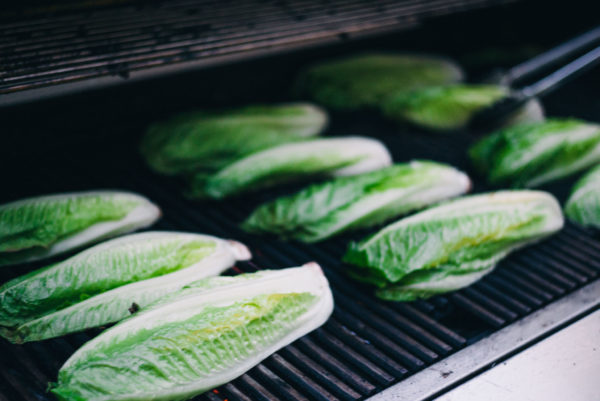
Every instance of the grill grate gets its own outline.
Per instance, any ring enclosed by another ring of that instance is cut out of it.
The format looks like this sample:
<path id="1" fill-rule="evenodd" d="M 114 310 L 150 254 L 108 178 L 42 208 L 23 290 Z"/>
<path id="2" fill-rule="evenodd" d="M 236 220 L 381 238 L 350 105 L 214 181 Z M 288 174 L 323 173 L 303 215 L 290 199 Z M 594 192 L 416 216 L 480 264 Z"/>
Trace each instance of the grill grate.
<path id="1" fill-rule="evenodd" d="M 219 63 L 229 60 L 277 52 L 310 45 L 330 43 L 353 37 L 398 30 L 413 26 L 423 19 L 506 2 L 511 0 L 436 0 L 425 2 L 411 0 L 374 2 L 361 0 L 346 1 L 338 0 L 252 1 L 176 0 L 138 4 L 124 4 L 96 9 L 78 9 L 51 17 L 32 17 L 14 22 L 14 15 L 0 13 L 0 94 L 9 94 L 25 90 L 99 78 L 109 78 L 110 82 L 119 82 L 140 72 L 160 73 Z"/>
<path id="2" fill-rule="evenodd" d="M 369 288 L 347 279 L 340 259 L 350 238 L 360 238 L 364 232 L 314 245 L 280 242 L 274 239 L 251 236 L 240 231 L 237 225 L 255 205 L 275 194 L 258 194 L 221 203 L 189 201 L 181 197 L 181 184 L 149 173 L 136 156 L 135 141 L 128 142 L 117 129 L 114 136 L 123 140 L 115 150 L 107 138 L 82 138 L 86 145 L 73 144 L 74 148 L 94 149 L 84 164 L 69 160 L 41 170 L 33 183 L 29 182 L 23 194 L 11 193 L 11 198 L 31 193 L 32 189 L 37 193 L 105 187 L 130 189 L 147 195 L 162 207 L 164 216 L 155 229 L 196 231 L 238 239 L 248 244 L 254 255 L 252 262 L 239 263 L 232 272 L 292 266 L 315 260 L 323 266 L 332 286 L 336 307 L 331 319 L 322 327 L 285 348 L 239 378 L 197 398 L 201 400 L 261 400 L 284 399 L 313 400 L 358 400 L 378 392 L 572 291 L 597 278 L 600 271 L 600 247 L 592 232 L 570 225 L 551 239 L 518 252 L 502 262 L 495 271 L 471 287 L 458 292 L 411 303 L 390 303 L 374 299 Z M 57 371 L 70 354 L 100 331 L 92 330 L 87 332 L 42 342 L 15 346 L 0 340 L 0 400 L 49 400 L 53 398 L 44 392 L 47 382 L 55 380 Z M 360 124 L 350 118 L 340 125 L 334 120 L 333 133 L 356 134 L 361 127 L 368 126 L 391 148 L 395 160 L 408 160 L 412 158 L 431 158 L 451 163 L 463 169 L 468 167 L 462 151 L 471 138 L 461 135 L 451 138 L 409 134 L 379 120 L 359 115 Z M 0 271 L 2 281 L 23 273 L 23 268 L 7 268 Z M 486 188 L 476 181 L 475 188 L 478 192 Z M 105 154 L 111 154 L 111 164 L 106 163 Z"/>

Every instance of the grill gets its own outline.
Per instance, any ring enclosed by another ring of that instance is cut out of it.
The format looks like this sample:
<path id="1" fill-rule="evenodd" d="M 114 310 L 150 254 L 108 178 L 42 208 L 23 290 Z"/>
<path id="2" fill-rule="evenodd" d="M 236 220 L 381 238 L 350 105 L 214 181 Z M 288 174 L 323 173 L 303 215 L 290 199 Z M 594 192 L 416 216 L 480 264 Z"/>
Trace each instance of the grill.
<path id="1" fill-rule="evenodd" d="M 409 28 L 425 19 L 489 5 L 503 3 L 508 0 L 437 0 L 422 2 L 413 0 L 395 1 L 334 0 L 258 1 L 201 1 L 177 0 L 145 2 L 126 1 L 103 7 L 82 9 L 81 4 L 74 4 L 51 19 L 48 15 L 54 8 L 46 7 L 33 8 L 15 21 L 15 15 L 9 11 L 0 14 L 0 51 L 2 55 L 0 66 L 0 94 L 12 94 L 10 101 L 33 98 L 45 94 L 54 94 L 91 85 L 112 84 L 143 77 L 211 65 L 304 47 L 343 41 L 357 37 Z M 14 93 L 46 86 L 45 91 L 19 95 Z M 79 82 L 78 86 L 64 84 Z"/>
<path id="2" fill-rule="evenodd" d="M 281 242 L 273 238 L 247 235 L 237 225 L 258 203 L 298 188 L 294 186 L 263 194 L 254 194 L 224 202 L 201 202 L 188 200 L 181 196 L 183 183 L 157 176 L 148 170 L 137 153 L 137 144 L 144 127 L 163 113 L 197 105 L 199 101 L 186 95 L 184 100 L 173 100 L 183 84 L 174 78 L 158 84 L 160 88 L 176 87 L 164 92 L 154 86 L 132 86 L 129 92 L 112 89 L 99 96 L 85 94 L 38 104 L 0 110 L 0 119 L 6 123 L 11 154 L 0 158 L 2 177 L 0 203 L 37 194 L 104 188 L 126 189 L 142 193 L 160 205 L 165 215 L 153 229 L 191 231 L 238 239 L 248 245 L 254 256 L 252 261 L 238 264 L 226 274 L 300 265 L 313 259 L 322 265 L 333 290 L 336 306 L 331 319 L 322 327 L 281 350 L 236 380 L 202 395 L 196 400 L 355 400 L 367 398 L 397 384 L 409 383 L 434 364 L 448 360 L 523 321 L 591 287 L 598 288 L 600 269 L 600 242 L 598 233 L 569 224 L 557 235 L 546 241 L 519 251 L 500 263 L 496 270 L 477 283 L 461 291 L 411 303 L 384 302 L 373 297 L 370 289 L 347 278 L 340 259 L 349 240 L 363 238 L 365 231 L 313 245 Z M 391 151 L 395 161 L 425 158 L 449 163 L 468 172 L 474 179 L 474 191 L 479 192 L 489 189 L 471 170 L 464 151 L 474 137 L 464 133 L 451 136 L 432 135 L 410 128 L 400 128 L 371 113 L 333 114 L 328 135 L 370 135 L 382 140 Z M 97 334 L 99 329 L 18 347 L 0 339 L 0 401 L 36 401 L 53 399 L 45 390 L 49 381 L 55 381 L 60 366 L 77 348 Z M 593 119 L 596 107 L 590 96 L 598 92 L 598 83 L 588 79 L 563 89 L 545 102 L 550 115 L 572 114 Z M 4 268 L 0 270 L 1 283 L 42 264 Z M 279 100 L 286 97 L 277 87 L 279 80 L 274 79 L 258 97 Z M 573 179 L 545 187 L 564 201 Z M 538 333 L 537 338 L 565 323 L 555 317 L 553 323 Z M 251 67 L 244 65 L 239 71 L 257 72 L 265 65 L 256 64 Z M 167 100 L 164 104 L 149 95 L 153 90 Z M 296 64 L 297 60 L 289 54 L 283 64 Z M 444 381 L 453 371 L 440 371 Z M 589 308 L 599 307 L 597 298 Z M 365 42 L 364 46 L 370 49 L 374 42 Z M 564 98 L 574 99 L 566 105 Z"/>
<path id="3" fill-rule="evenodd" d="M 74 172 L 71 164 L 41 172 L 34 189 L 39 192 L 107 187 L 131 189 L 147 195 L 163 208 L 164 216 L 156 229 L 195 231 L 239 239 L 247 244 L 255 255 L 252 262 L 238 264 L 232 273 L 298 265 L 314 259 L 322 265 L 333 289 L 336 307 L 332 317 L 327 324 L 277 353 L 238 379 L 198 398 L 216 400 L 261 400 L 284 399 L 317 400 L 357 400 L 373 394 L 461 349 L 487 336 L 494 331 L 595 280 L 600 272 L 600 245 L 592 233 L 570 225 L 552 239 L 517 253 L 500 264 L 497 270 L 476 284 L 459 292 L 412 303 L 391 303 L 380 301 L 370 295 L 370 289 L 346 279 L 340 259 L 350 238 L 359 239 L 364 233 L 335 239 L 316 245 L 303 245 L 246 235 L 236 226 L 265 196 L 256 195 L 222 203 L 188 201 L 180 196 L 181 185 L 168 179 L 161 179 L 146 170 L 141 160 L 135 158 L 135 142 L 124 145 L 107 166 L 102 155 L 110 150 L 104 137 L 88 144 L 100 155 L 86 163 L 89 167 Z M 92 331 L 43 342 L 13 346 L 2 340 L 0 347 L 3 357 L 0 362 L 1 385 L 0 394 L 2 400 L 38 400 L 53 399 L 44 393 L 47 382 L 54 380 L 59 367 L 74 350 L 98 332 Z M 423 157 L 446 161 L 463 168 L 467 167 L 462 150 L 467 145 L 452 138 L 436 138 L 417 136 L 408 132 L 398 133 L 394 127 L 374 117 L 360 116 L 357 120 L 372 127 L 393 151 L 395 160 Z M 332 128 L 333 134 L 352 132 L 353 121 Z M 24 270 L 13 268 L 1 271 L 3 281 Z M 476 181 L 476 191 L 486 188 Z M 61 177 L 58 189 L 55 177 Z"/>

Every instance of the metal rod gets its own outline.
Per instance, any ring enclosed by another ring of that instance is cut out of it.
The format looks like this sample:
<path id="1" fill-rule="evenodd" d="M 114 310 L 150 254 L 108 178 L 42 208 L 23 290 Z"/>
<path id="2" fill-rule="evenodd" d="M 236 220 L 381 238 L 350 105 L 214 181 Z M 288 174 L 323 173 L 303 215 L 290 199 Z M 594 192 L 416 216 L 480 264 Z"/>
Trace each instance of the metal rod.
<path id="1" fill-rule="evenodd" d="M 545 52 L 533 58 L 513 67 L 507 71 L 502 78 L 502 82 L 509 86 L 514 85 L 515 83 L 533 75 L 539 73 L 548 68 L 583 50 L 600 41 L 600 26 L 591 30 Z"/>

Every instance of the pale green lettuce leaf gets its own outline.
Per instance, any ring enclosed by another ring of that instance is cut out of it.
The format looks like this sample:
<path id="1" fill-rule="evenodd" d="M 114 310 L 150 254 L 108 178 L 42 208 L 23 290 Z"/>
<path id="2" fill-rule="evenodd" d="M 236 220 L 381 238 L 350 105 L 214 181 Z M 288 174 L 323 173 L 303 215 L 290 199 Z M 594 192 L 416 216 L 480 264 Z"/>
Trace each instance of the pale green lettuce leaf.
<path id="1" fill-rule="evenodd" d="M 45 258 L 79 248 L 85 245 L 151 225 L 160 217 L 160 210 L 146 198 L 132 193 L 113 191 L 91 191 L 43 196 L 25 199 L 6 204 L 0 206 L 0 265 L 21 263 Z"/>
<path id="2" fill-rule="evenodd" d="M 344 231 L 372 226 L 402 214 L 467 192 L 471 183 L 465 174 L 447 165 L 426 161 L 414 161 L 406 164 L 399 164 L 371 172 L 349 177 L 341 177 L 331 181 L 313 185 L 293 195 L 280 198 L 258 207 L 242 225 L 245 230 L 255 233 L 273 233 L 285 238 L 293 238 L 307 242 L 319 241 Z"/>
<path id="3" fill-rule="evenodd" d="M 488 270 L 511 251 L 556 232 L 563 226 L 563 218 L 560 207 L 552 195 L 538 191 L 503 191 L 495 193 L 468 196 L 439 205 L 393 223 L 372 236 L 358 243 L 351 243 L 343 261 L 352 264 L 352 277 L 382 287 L 396 283 L 396 289 L 405 285 L 413 285 L 427 280 L 428 269 L 435 273 L 433 279 L 438 282 L 444 274 L 451 275 L 477 274 L 484 270 Z"/>
<path id="4" fill-rule="evenodd" d="M 323 324 L 332 312 L 333 301 L 328 284 L 319 267 L 314 263 L 302 267 L 262 273 L 248 277 L 228 279 L 229 285 L 221 279 L 214 285 L 204 283 L 204 287 L 157 304 L 116 325 L 82 346 L 62 367 L 58 376 L 58 382 L 51 391 L 61 400 L 113 401 L 152 400 L 184 400 L 236 378 L 282 347 Z"/>
<path id="5" fill-rule="evenodd" d="M 470 148 L 469 153 L 474 166 L 494 184 L 508 184 L 514 187 L 534 187 L 581 171 L 600 162 L 600 126 L 575 119 L 550 119 L 545 122 L 518 125 L 497 131 L 480 140 Z"/>
<path id="6" fill-rule="evenodd" d="M 200 175 L 193 179 L 190 190 L 189 195 L 193 197 L 209 197 L 219 199 L 245 192 L 254 191 L 282 183 L 318 177 L 332 177 L 353 175 L 382 168 L 391 164 L 391 157 L 385 146 L 377 140 L 363 137 L 342 137 L 336 138 L 312 140 L 299 143 L 281 145 L 255 153 L 239 160 L 210 176 Z"/>
<path id="7" fill-rule="evenodd" d="M 383 53 L 366 53 L 320 63 L 310 67 L 302 73 L 298 78 L 295 89 L 298 94 L 308 96 L 316 102 L 329 108 L 340 110 L 352 110 L 365 107 L 379 107 L 382 101 L 389 96 L 425 87 L 447 84 L 463 80 L 463 74 L 459 66 L 450 60 L 435 56 Z"/>
<path id="8" fill-rule="evenodd" d="M 565 214 L 571 220 L 582 225 L 600 228 L 600 166 L 597 166 L 584 175 L 574 186 L 570 196 L 565 206 Z"/>
<path id="9" fill-rule="evenodd" d="M 135 308 L 142 307 L 199 279 L 218 274 L 230 267 L 238 260 L 245 260 L 251 256 L 242 244 L 204 235 L 163 232 L 151 232 L 127 236 L 100 244 L 60 263 L 35 271 L 6 283 L 0 287 L 0 334 L 14 342 L 34 341 L 58 336 L 118 321 L 129 315 L 129 308 L 135 303 Z"/>
<path id="10" fill-rule="evenodd" d="M 216 112 L 200 112 L 181 114 L 151 126 L 146 133 L 141 143 L 141 151 L 147 162 L 154 170 L 166 174 L 175 174 L 199 171 L 214 171 L 244 156 L 266 148 L 285 143 L 298 141 L 317 135 L 324 130 L 327 123 L 327 116 L 324 111 L 313 105 L 300 103 L 248 106 L 231 110 Z"/>
<path id="11" fill-rule="evenodd" d="M 436 131 L 445 131 L 465 128 L 473 116 L 478 112 L 507 96 L 509 92 L 507 88 L 495 85 L 476 85 L 459 84 L 453 85 L 429 87 L 389 97 L 384 103 L 382 108 L 385 115 L 392 119 L 409 122 Z"/>

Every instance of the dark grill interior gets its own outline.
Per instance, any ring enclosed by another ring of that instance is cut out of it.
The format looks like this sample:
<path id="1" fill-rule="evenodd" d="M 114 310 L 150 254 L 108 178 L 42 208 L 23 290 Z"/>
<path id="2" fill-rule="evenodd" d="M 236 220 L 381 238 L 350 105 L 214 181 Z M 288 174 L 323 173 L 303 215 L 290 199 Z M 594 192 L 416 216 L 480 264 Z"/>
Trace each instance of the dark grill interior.
<path id="1" fill-rule="evenodd" d="M 225 61 L 312 45 L 343 41 L 354 37 L 409 28 L 427 18 L 505 2 L 510 0 L 438 0 L 423 2 L 413 0 L 395 1 L 333 0 L 329 1 L 309 0 L 281 1 L 203 1 L 177 0 L 173 1 L 129 1 L 98 8 L 83 8 L 76 4 L 52 17 L 53 7 L 47 7 L 48 12 L 39 15 L 43 7 L 33 8 L 15 21 L 15 15 L 9 11 L 0 12 L 0 51 L 2 55 L 0 66 L 0 94 L 100 77 L 113 77 L 112 82 L 122 82 L 136 71 L 144 70 L 152 72 L 157 67 L 170 67 L 173 71 L 191 66 L 209 65 Z"/>
<path id="2" fill-rule="evenodd" d="M 311 400 L 351 400 L 363 398 L 389 386 L 595 280 L 600 272 L 600 242 L 598 233 L 568 224 L 562 232 L 549 240 L 515 253 L 484 279 L 465 290 L 412 303 L 390 303 L 376 300 L 368 287 L 354 283 L 344 275 L 345 266 L 339 262 L 349 240 L 363 237 L 364 231 L 311 246 L 246 235 L 236 225 L 260 202 L 298 187 L 294 186 L 267 193 L 254 194 L 220 203 L 189 201 L 181 196 L 182 182 L 153 175 L 145 166 L 136 151 L 139 138 L 148 123 L 176 111 L 199 107 L 229 106 L 243 103 L 289 100 L 287 87 L 297 68 L 315 59 L 356 50 L 375 49 L 415 49 L 452 55 L 468 66 L 471 76 L 501 64 L 496 56 L 492 64 L 482 64 L 467 56 L 483 49 L 504 47 L 509 57 L 524 57 L 521 45 L 526 37 L 543 48 L 585 29 L 585 21 L 570 18 L 557 6 L 533 30 L 528 23 L 537 15 L 536 7 L 498 10 L 451 19 L 411 32 L 262 60 L 175 77 L 9 108 L 0 109 L 4 141 L 0 149 L 0 203 L 41 194 L 100 188 L 128 189 L 142 193 L 160 205 L 165 215 L 153 229 L 194 231 L 242 240 L 253 251 L 253 262 L 239 264 L 228 273 L 292 266 L 315 260 L 322 265 L 334 291 L 336 310 L 326 325 L 285 348 L 233 382 L 197 398 L 215 400 L 263 400 L 286 399 Z M 474 175 L 465 156 L 465 149 L 475 136 L 468 134 L 436 135 L 386 122 L 375 113 L 332 114 L 332 124 L 326 135 L 368 135 L 381 139 L 391 150 L 396 161 L 426 158 L 449 163 L 467 171 L 474 180 L 476 193 L 489 189 Z M 49 381 L 54 381 L 61 364 L 82 344 L 98 333 L 98 329 L 61 338 L 17 346 L 0 339 L 0 401 L 34 401 L 54 399 L 44 392 Z M 575 116 L 597 121 L 599 82 L 591 78 L 593 73 L 551 95 L 544 103 L 549 115 Z M 564 202 L 573 182 L 574 178 L 544 187 Z M 30 270 L 33 266 L 0 268 L 0 283 Z M 506 20 L 518 18 L 510 30 L 501 30 Z M 510 58 L 504 65 L 521 61 Z M 589 22 L 595 15 L 588 11 Z M 78 49 L 74 40 L 68 44 Z"/>

